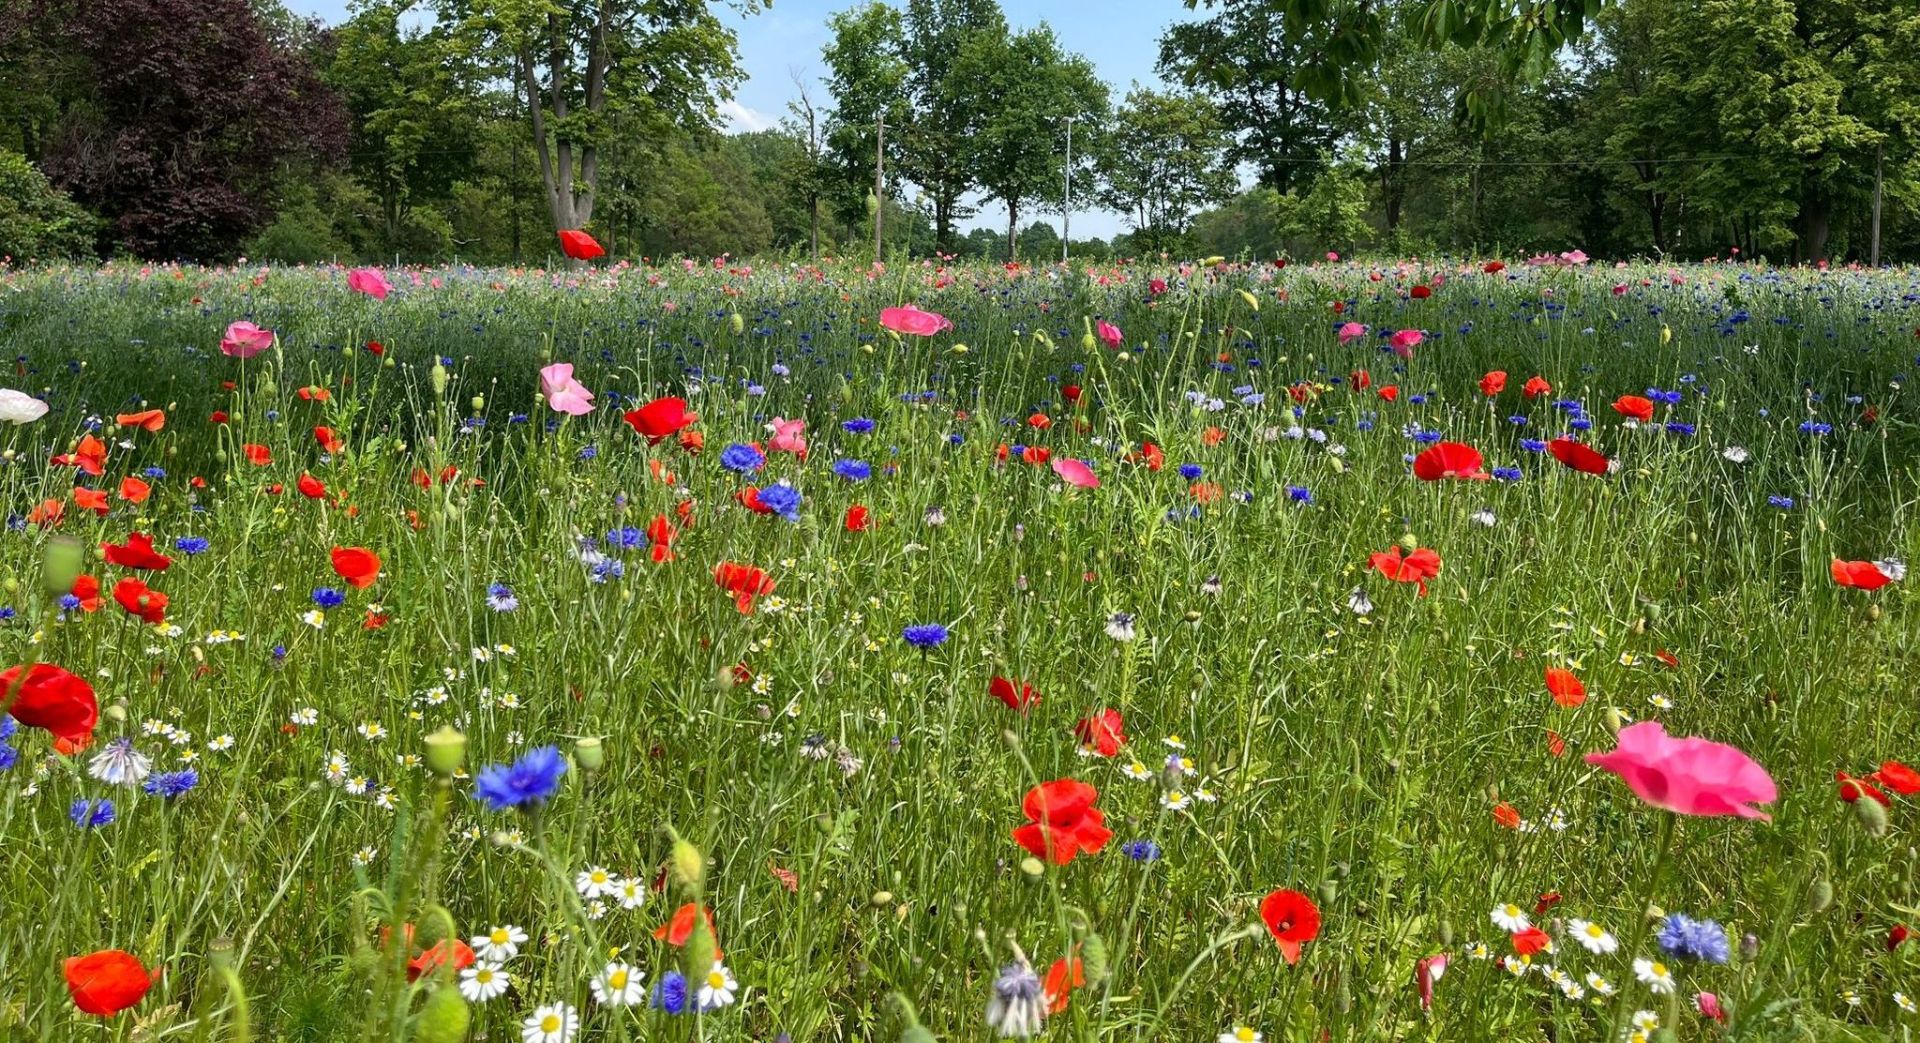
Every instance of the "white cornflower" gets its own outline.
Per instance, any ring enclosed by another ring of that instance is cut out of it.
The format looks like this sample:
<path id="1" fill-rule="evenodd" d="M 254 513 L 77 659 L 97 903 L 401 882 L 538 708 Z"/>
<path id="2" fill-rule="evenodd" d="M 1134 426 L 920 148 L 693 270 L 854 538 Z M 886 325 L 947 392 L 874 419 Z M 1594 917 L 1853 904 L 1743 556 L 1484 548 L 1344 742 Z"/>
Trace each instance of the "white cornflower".
<path id="1" fill-rule="evenodd" d="M 992 986 L 992 993 L 985 1013 L 989 1026 L 1003 1038 L 1030 1038 L 1042 1030 L 1047 1013 L 1047 1003 L 1041 981 L 1029 966 L 1023 963 L 1013 963 L 1004 967 Z"/>
<path id="2" fill-rule="evenodd" d="M 471 938 L 470 943 L 480 958 L 491 962 L 502 963 L 516 956 L 521 945 L 527 942 L 529 935 L 521 928 L 514 925 L 494 926 L 487 934 Z"/>
<path id="3" fill-rule="evenodd" d="M 611 962 L 591 982 L 592 993 L 597 1002 L 609 1006 L 630 1006 L 640 1004 L 645 998 L 646 992 L 643 978 L 636 969 L 625 963 Z"/>
<path id="4" fill-rule="evenodd" d="M 1490 509 L 1482 508 L 1472 513 L 1468 518 L 1473 522 L 1484 527 L 1494 527 L 1497 523 L 1497 519 L 1494 513 Z"/>
<path id="5" fill-rule="evenodd" d="M 1133 614 L 1123 612 L 1115 612 L 1109 618 L 1104 629 L 1108 637 L 1120 642 L 1129 642 L 1135 639 L 1136 633 L 1135 623 Z"/>
<path id="6" fill-rule="evenodd" d="M 1746 448 L 1736 445 L 1728 445 L 1720 454 L 1727 460 L 1735 464 L 1745 464 L 1750 458 L 1750 453 Z"/>
<path id="7" fill-rule="evenodd" d="M 132 740 L 123 736 L 113 740 L 91 758 L 88 769 L 90 775 L 97 780 L 113 785 L 135 786 L 146 778 L 150 771 L 151 759 L 135 750 Z"/>
<path id="8" fill-rule="evenodd" d="M 481 961 L 461 970 L 458 985 L 461 995 L 470 1002 L 483 1003 L 502 995 L 511 985 L 511 975 L 496 962 Z"/>
<path id="9" fill-rule="evenodd" d="M 1350 593 L 1347 602 L 1349 610 L 1357 616 L 1365 616 L 1370 615 L 1374 607 L 1364 588 L 1356 586 Z"/>

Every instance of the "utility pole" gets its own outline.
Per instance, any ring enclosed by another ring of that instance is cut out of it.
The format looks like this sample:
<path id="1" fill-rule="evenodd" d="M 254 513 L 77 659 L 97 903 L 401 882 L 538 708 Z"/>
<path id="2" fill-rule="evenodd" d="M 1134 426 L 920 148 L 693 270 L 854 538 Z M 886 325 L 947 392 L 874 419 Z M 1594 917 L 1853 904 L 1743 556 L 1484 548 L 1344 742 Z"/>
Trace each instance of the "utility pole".
<path id="1" fill-rule="evenodd" d="M 876 117 L 877 142 L 876 147 L 876 173 L 874 189 L 875 208 L 874 215 L 874 251 L 876 264 L 882 260 L 882 237 L 884 206 L 884 139 L 885 128 L 884 111 Z"/>
<path id="2" fill-rule="evenodd" d="M 1879 267 L 1881 238 L 1883 186 L 1882 174 L 1883 153 L 1884 145 L 1876 145 L 1876 160 L 1873 198 L 1871 216 L 1870 267 Z"/>
<path id="3" fill-rule="evenodd" d="M 1069 261 L 1072 172 L 1072 132 L 1075 116 L 1070 115 L 1064 118 L 1066 123 L 1065 180 L 1065 192 L 1063 204 L 1062 237 L 1062 263 Z"/>

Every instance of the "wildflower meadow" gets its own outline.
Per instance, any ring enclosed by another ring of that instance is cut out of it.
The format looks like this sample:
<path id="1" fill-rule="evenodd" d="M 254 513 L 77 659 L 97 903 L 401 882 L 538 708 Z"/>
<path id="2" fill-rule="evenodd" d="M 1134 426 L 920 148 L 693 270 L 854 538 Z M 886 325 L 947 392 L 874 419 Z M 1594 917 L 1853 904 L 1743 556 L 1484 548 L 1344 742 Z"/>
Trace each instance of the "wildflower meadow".
<path id="1" fill-rule="evenodd" d="M 792 1041 L 1909 1040 L 1920 1026 L 1918 827 L 1920 629 L 1904 562 L 1920 551 L 1913 373 L 1920 361 L 1920 269 L 1594 263 L 1583 256 L 1274 263 L 590 263 L 598 244 L 573 232 L 571 268 L 0 267 L 1 426 L 0 673 L 0 1037 L 49 1040 Z"/>

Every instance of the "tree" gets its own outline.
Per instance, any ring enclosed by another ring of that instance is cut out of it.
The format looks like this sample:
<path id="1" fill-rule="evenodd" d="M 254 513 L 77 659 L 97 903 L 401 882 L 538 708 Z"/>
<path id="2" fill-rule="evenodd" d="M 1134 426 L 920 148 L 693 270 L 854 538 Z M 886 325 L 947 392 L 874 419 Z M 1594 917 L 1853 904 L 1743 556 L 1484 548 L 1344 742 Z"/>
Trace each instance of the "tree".
<path id="1" fill-rule="evenodd" d="M 1202 95 L 1160 93 L 1136 86 L 1113 115 L 1095 156 L 1101 181 L 1100 200 L 1105 205 L 1124 214 L 1135 233 L 1131 240 L 1143 249 L 1167 250 L 1186 229 L 1193 213 L 1233 192 L 1237 181 L 1227 154 L 1233 142 L 1214 104 Z"/>
<path id="2" fill-rule="evenodd" d="M 1008 207 L 1008 260 L 1016 259 L 1018 221 L 1022 203 L 1047 196 L 1062 183 L 1064 120 L 1074 118 L 1085 136 L 1098 128 L 1107 106 L 1107 90 L 1084 57 L 1064 53 L 1051 29 L 1044 25 L 1007 37 L 976 35 L 956 61 L 952 74 L 996 100 L 993 110 L 970 139 L 966 155 L 987 197 Z"/>
<path id="3" fill-rule="evenodd" d="M 122 248 L 143 256 L 218 259 L 234 256 L 245 238 L 269 219 L 274 178 L 286 165 L 333 162 L 345 148 L 346 119 L 337 99 L 318 78 L 308 52 L 319 40 L 276 37 L 246 0 L 40 0 L 29 13 L 26 37 L 84 69 L 84 76 L 63 84 L 55 109 L 61 113 L 42 141 L 43 168 L 52 181 L 107 219 L 107 234 Z"/>
<path id="4" fill-rule="evenodd" d="M 92 251 L 96 231 L 94 218 L 51 184 L 48 179 L 21 154 L 0 149 L 0 258 L 21 262 L 84 256 Z"/>
<path id="5" fill-rule="evenodd" d="M 740 77 L 733 34 L 705 0 L 435 0 L 443 17 L 451 21 L 475 60 L 491 63 L 511 79 L 526 113 L 548 211 L 555 230 L 584 227 L 591 222 L 600 181 L 600 160 L 612 117 L 618 113 L 629 130 L 659 142 L 675 129 L 712 129 L 718 125 L 718 107 Z M 762 0 L 735 0 L 743 10 L 756 10 Z"/>
<path id="6" fill-rule="evenodd" d="M 901 133 L 902 174 L 925 191 L 933 206 L 935 235 L 939 250 L 948 250 L 953 242 L 955 223 L 973 213 L 960 200 L 979 183 L 966 160 L 968 142 L 994 110 L 996 99 L 979 85 L 953 75 L 960 58 L 976 40 L 1005 39 L 1009 29 L 996 0 L 908 0 L 904 34 L 900 39 L 900 56 L 909 70 L 906 84 L 910 98 L 910 116 Z"/>
<path id="7" fill-rule="evenodd" d="M 880 123 L 899 128 L 910 120 L 911 108 L 905 93 L 909 70 L 897 47 L 905 28 L 899 11 L 875 0 L 834 15 L 828 21 L 834 37 L 822 52 L 828 68 L 828 86 L 836 104 L 826 129 L 827 152 L 836 175 L 838 210 L 850 223 L 869 216 L 883 201 L 872 198 L 880 147 Z M 900 170 L 900 138 L 897 133 L 890 138 L 887 160 L 889 183 L 897 182 Z"/>

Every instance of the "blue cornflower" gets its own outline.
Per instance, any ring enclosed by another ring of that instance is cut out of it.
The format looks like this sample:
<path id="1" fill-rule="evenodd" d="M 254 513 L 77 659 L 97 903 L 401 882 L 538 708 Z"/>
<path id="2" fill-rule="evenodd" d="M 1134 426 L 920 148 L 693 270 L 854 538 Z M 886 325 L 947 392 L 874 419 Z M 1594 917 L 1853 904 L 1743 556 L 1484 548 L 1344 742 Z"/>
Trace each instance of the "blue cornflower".
<path id="1" fill-rule="evenodd" d="M 1509 423 L 1515 426 L 1525 426 L 1528 422 L 1528 417 L 1524 415 L 1512 415 L 1507 418 Z"/>
<path id="2" fill-rule="evenodd" d="M 72 803 L 69 810 L 69 816 L 74 825 L 81 828 L 99 828 L 110 824 L 116 819 L 116 812 L 113 802 L 105 797 L 95 800 L 79 798 Z"/>
<path id="3" fill-rule="evenodd" d="M 872 471 L 871 466 L 865 461 L 854 459 L 838 459 L 831 466 L 833 473 L 844 479 L 855 482 L 864 481 L 871 477 Z"/>
<path id="4" fill-rule="evenodd" d="M 1288 485 L 1285 490 L 1291 501 L 1304 505 L 1312 505 L 1314 501 L 1311 491 L 1306 487 L 1302 486 Z"/>
<path id="5" fill-rule="evenodd" d="M 720 461 L 723 467 L 740 474 L 748 474 L 759 470 L 765 465 L 766 459 L 762 452 L 751 445 L 736 443 L 728 446 L 721 454 Z"/>
<path id="6" fill-rule="evenodd" d="M 689 987 L 685 976 L 678 970 L 671 970 L 663 974 L 653 988 L 651 1002 L 654 1007 L 672 1015 L 677 1015 L 685 1012 L 688 1006 Z"/>
<path id="7" fill-rule="evenodd" d="M 644 549 L 648 544 L 648 538 L 643 530 L 632 526 L 625 526 L 609 531 L 606 536 L 606 541 L 609 546 L 621 550 Z"/>
<path id="8" fill-rule="evenodd" d="M 580 462 L 589 461 L 597 457 L 598 451 L 596 446 L 590 444 L 582 447 L 577 453 L 576 457 Z"/>
<path id="9" fill-rule="evenodd" d="M 1591 419 L 1583 416 L 1574 418 L 1569 421 L 1569 425 L 1572 429 L 1585 431 L 1591 429 L 1593 425 Z"/>
<path id="10" fill-rule="evenodd" d="M 1789 510 L 1794 508 L 1795 502 L 1793 498 L 1780 495 L 1769 495 L 1768 502 L 1770 506 L 1784 510 Z"/>
<path id="11" fill-rule="evenodd" d="M 344 603 L 345 595 L 337 589 L 326 587 L 314 589 L 311 595 L 313 602 L 322 609 L 330 609 L 338 607 Z"/>
<path id="12" fill-rule="evenodd" d="M 1194 463 L 1183 463 L 1178 468 L 1178 472 L 1182 478 L 1191 481 L 1199 479 L 1204 473 L 1202 466 Z"/>
<path id="13" fill-rule="evenodd" d="M 58 600 L 58 604 L 61 610 L 68 613 L 72 612 L 80 608 L 82 601 L 78 596 L 69 593 L 61 595 Z"/>
<path id="14" fill-rule="evenodd" d="M 8 740 L 17 732 L 18 724 L 10 715 L 0 712 L 0 741 Z"/>
<path id="15" fill-rule="evenodd" d="M 1437 431 L 1426 431 L 1425 430 L 1412 432 L 1411 438 L 1418 443 L 1425 444 L 1430 444 L 1437 443 L 1442 440 L 1443 436 L 1441 432 Z"/>
<path id="16" fill-rule="evenodd" d="M 758 497 L 761 504 L 788 521 L 799 521 L 799 508 L 802 501 L 802 494 L 796 489 L 782 482 L 759 490 Z"/>
<path id="17" fill-rule="evenodd" d="M 285 645 L 275 644 L 270 651 L 270 655 L 275 662 L 280 662 L 285 660 L 289 653 Z"/>
<path id="18" fill-rule="evenodd" d="M 0 771 L 10 770 L 18 761 L 18 752 L 13 746 L 0 741 Z"/>
<path id="19" fill-rule="evenodd" d="M 1693 436 L 1697 430 L 1695 425 L 1688 423 L 1676 421 L 1670 421 L 1665 424 L 1665 429 L 1668 433 L 1684 436 Z"/>
<path id="20" fill-rule="evenodd" d="M 489 608 L 497 612 L 511 612 L 519 608 L 519 603 L 511 588 L 504 584 L 496 583 L 490 585 L 488 589 L 487 602 Z"/>
<path id="21" fill-rule="evenodd" d="M 170 800 L 188 792 L 197 786 L 199 779 L 197 771 L 191 768 L 174 771 L 155 772 L 149 775 L 141 787 L 146 793 Z"/>
<path id="22" fill-rule="evenodd" d="M 940 645 L 948 639 L 949 634 L 946 625 L 934 623 L 906 626 L 901 633 L 907 643 L 917 648 L 927 649 Z"/>
<path id="23" fill-rule="evenodd" d="M 1547 448 L 1547 444 L 1545 441 L 1532 439 L 1521 439 L 1520 444 L 1522 449 L 1530 452 L 1539 453 L 1545 452 Z"/>
<path id="24" fill-rule="evenodd" d="M 785 377 L 790 375 L 790 371 L 789 367 L 781 363 L 776 363 L 771 366 L 771 371 L 774 376 Z"/>
<path id="25" fill-rule="evenodd" d="M 190 536 L 177 538 L 174 545 L 176 550 L 183 554 L 190 556 L 202 553 L 209 549 L 210 543 L 206 538 L 197 536 Z"/>
<path id="26" fill-rule="evenodd" d="M 164 479 L 166 476 L 166 472 L 163 468 L 155 466 L 149 466 L 143 470 L 144 477 L 152 479 Z"/>
<path id="27" fill-rule="evenodd" d="M 495 812 L 517 808 L 523 809 L 542 804 L 557 792 L 561 777 L 567 772 L 567 764 L 555 746 L 543 746 L 528 752 L 510 765 L 496 764 L 483 769 L 476 778 L 474 795 Z"/>
<path id="28" fill-rule="evenodd" d="M 1508 482 L 1520 481 L 1523 477 L 1522 469 L 1515 467 L 1494 467 L 1489 472 L 1495 479 Z"/>
<path id="29" fill-rule="evenodd" d="M 841 426 L 844 431 L 853 434 L 869 434 L 877 427 L 875 421 L 869 418 L 857 417 L 842 422 Z"/>
<path id="30" fill-rule="evenodd" d="M 1121 849 L 1123 854 L 1130 859 L 1137 862 L 1152 862 L 1160 859 L 1162 855 L 1162 850 L 1158 844 L 1148 839 L 1136 839 L 1123 844 Z"/>
<path id="31" fill-rule="evenodd" d="M 1710 919 L 1695 920 L 1680 913 L 1668 915 L 1657 936 L 1658 943 L 1665 952 L 1676 958 L 1723 964 L 1729 960 L 1729 944 L 1725 928 Z"/>
<path id="32" fill-rule="evenodd" d="M 1822 436 L 1832 433 L 1832 424 L 1808 420 L 1800 424 L 1799 429 L 1802 433 L 1817 436 Z"/>
<path id="33" fill-rule="evenodd" d="M 590 581 L 603 584 L 612 579 L 619 579 L 624 577 L 624 563 L 618 559 L 612 558 L 602 558 L 592 563 L 589 576 Z"/>

